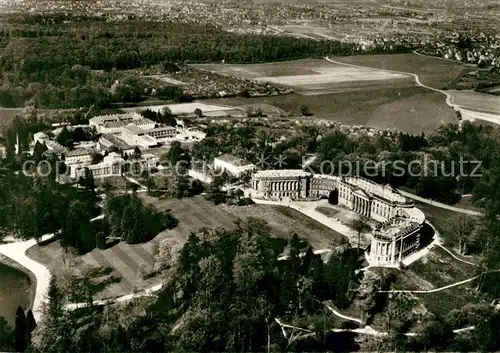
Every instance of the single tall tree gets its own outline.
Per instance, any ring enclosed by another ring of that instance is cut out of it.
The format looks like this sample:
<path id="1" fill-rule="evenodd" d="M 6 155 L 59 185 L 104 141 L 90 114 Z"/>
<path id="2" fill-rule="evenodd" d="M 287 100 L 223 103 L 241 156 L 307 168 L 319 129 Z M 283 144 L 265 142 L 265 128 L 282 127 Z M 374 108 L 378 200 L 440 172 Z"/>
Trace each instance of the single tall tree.
<path id="1" fill-rule="evenodd" d="M 25 314 L 22 308 L 19 306 L 16 312 L 15 324 L 14 337 L 14 347 L 17 351 L 22 352 L 26 351 L 27 346 L 26 335 L 27 327 L 27 323 Z"/>
<path id="2" fill-rule="evenodd" d="M 360 247 L 360 242 L 361 234 L 367 231 L 371 228 L 368 224 L 368 220 L 365 216 L 359 215 L 352 221 L 351 225 L 352 229 L 357 233 L 357 249 L 359 253 Z"/>
<path id="3" fill-rule="evenodd" d="M 31 343 L 31 336 L 32 332 L 37 326 L 36 321 L 33 315 L 32 310 L 28 310 L 26 317 L 26 339 L 27 345 L 28 347 Z"/>

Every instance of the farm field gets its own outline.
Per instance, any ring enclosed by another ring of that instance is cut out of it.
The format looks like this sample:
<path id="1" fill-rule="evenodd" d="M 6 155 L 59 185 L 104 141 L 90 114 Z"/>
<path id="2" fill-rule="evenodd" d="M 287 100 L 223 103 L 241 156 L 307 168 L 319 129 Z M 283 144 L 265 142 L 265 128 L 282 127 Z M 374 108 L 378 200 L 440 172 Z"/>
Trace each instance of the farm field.
<path id="1" fill-rule="evenodd" d="M 243 106 L 249 104 L 269 104 L 289 113 L 300 114 L 300 108 L 302 104 L 306 105 L 316 118 L 333 120 L 350 125 L 367 125 L 383 129 L 389 128 L 411 133 L 431 132 L 443 123 L 457 123 L 457 119 L 453 110 L 446 105 L 444 95 L 419 87 L 392 88 L 388 87 L 373 89 L 361 87 L 357 90 L 345 91 L 341 92 L 306 96 L 306 95 L 293 94 L 278 96 L 247 98 L 238 97 L 209 100 L 207 101 L 214 104 L 220 103 L 237 106 Z"/>
<path id="2" fill-rule="evenodd" d="M 493 124 L 494 127 L 500 125 L 500 114 L 496 113 L 488 113 L 482 112 L 475 110 L 471 110 L 462 108 L 460 109 L 461 115 L 463 120 L 474 121 L 478 121 L 481 125 Z"/>
<path id="3" fill-rule="evenodd" d="M 390 70 L 413 73 L 418 75 L 422 83 L 429 86 L 440 89 L 454 82 L 455 78 L 461 74 L 463 70 L 468 70 L 465 65 L 458 62 L 436 58 L 404 53 L 406 54 L 390 54 L 364 55 L 344 57 L 332 57 L 333 60 L 344 63 L 349 64 L 375 68 L 385 70 Z"/>
<path id="4" fill-rule="evenodd" d="M 75 275 L 79 275 L 85 268 L 97 268 L 103 271 L 108 267 L 113 271 L 107 275 L 110 279 L 104 289 L 94 295 L 95 299 L 112 297 L 122 295 L 157 284 L 160 279 L 155 277 L 143 280 L 140 269 L 149 271 L 154 266 L 154 259 L 153 254 L 155 246 L 164 238 L 171 237 L 182 243 L 186 241 L 190 233 L 205 228 L 213 229 L 220 227 L 229 229 L 234 227 L 234 221 L 240 218 L 254 217 L 266 220 L 277 235 L 289 238 L 295 233 L 304 238 L 308 239 L 312 246 L 317 249 L 327 248 L 339 243 L 343 236 L 294 210 L 284 207 L 264 205 L 254 205 L 242 207 L 219 205 L 215 206 L 200 196 L 192 198 L 159 200 L 147 196 L 141 195 L 147 203 L 152 203 L 160 210 L 170 209 L 172 214 L 181 221 L 176 228 L 161 233 L 149 243 L 131 245 L 120 243 L 106 250 L 95 249 L 91 252 L 77 258 L 77 262 L 73 269 Z M 62 269 L 56 265 L 63 255 L 63 250 L 57 241 L 47 245 L 31 247 L 27 252 L 30 257 L 53 268 L 56 274 Z"/>
<path id="5" fill-rule="evenodd" d="M 355 68 L 329 62 L 322 59 L 307 59 L 286 62 L 240 65 L 234 64 L 206 64 L 194 65 L 195 67 L 244 78 L 286 86 L 294 88 L 298 94 L 319 94 L 363 88 L 370 86 L 410 87 L 414 85 L 410 76 L 379 70 Z"/>

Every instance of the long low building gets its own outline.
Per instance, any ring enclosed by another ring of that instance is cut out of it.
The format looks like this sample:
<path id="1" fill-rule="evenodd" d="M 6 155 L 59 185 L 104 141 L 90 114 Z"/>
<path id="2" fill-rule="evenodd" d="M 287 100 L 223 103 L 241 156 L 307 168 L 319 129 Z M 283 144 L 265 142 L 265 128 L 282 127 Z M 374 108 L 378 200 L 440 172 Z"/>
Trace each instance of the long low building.
<path id="1" fill-rule="evenodd" d="M 313 174 L 300 170 L 263 170 L 252 175 L 252 197 L 273 200 L 280 200 L 287 198 L 294 200 L 316 200 L 322 197 L 328 197 L 332 203 L 342 206 L 372 220 L 377 225 L 371 234 L 371 243 L 366 252 L 366 258 L 372 266 L 398 266 L 405 257 L 419 249 L 420 245 L 420 233 L 425 221 L 425 215 L 410 201 L 389 185 L 381 185 L 360 177 L 341 177 Z"/>

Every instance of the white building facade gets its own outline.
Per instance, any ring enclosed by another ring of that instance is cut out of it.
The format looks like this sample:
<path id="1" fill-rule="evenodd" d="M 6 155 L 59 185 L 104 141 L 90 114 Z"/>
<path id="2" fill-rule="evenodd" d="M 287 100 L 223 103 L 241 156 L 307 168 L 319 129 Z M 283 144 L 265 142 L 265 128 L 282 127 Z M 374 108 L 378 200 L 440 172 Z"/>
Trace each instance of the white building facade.
<path id="1" fill-rule="evenodd" d="M 349 177 L 345 178 L 325 175 L 314 175 L 301 170 L 264 170 L 254 174 L 252 180 L 252 197 L 273 200 L 280 200 L 287 197 L 296 200 L 310 200 L 328 196 L 333 204 L 337 204 L 355 212 L 376 224 L 375 228 L 371 233 L 371 242 L 365 253 L 367 261 L 373 266 L 397 267 L 405 257 L 418 250 L 420 246 L 420 233 L 425 222 L 425 215 L 411 202 L 389 185 L 381 185 L 360 177 Z"/>
<path id="2" fill-rule="evenodd" d="M 302 170 L 262 170 L 252 175 L 252 197 L 275 200 L 280 200 L 284 198 L 297 199 L 307 198 L 308 194 L 308 187 L 310 174 Z"/>

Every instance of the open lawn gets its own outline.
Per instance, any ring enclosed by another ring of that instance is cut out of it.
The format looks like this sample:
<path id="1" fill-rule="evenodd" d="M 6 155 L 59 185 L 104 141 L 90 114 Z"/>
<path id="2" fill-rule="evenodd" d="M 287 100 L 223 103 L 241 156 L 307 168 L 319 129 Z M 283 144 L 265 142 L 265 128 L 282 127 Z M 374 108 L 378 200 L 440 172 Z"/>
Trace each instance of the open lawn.
<path id="1" fill-rule="evenodd" d="M 472 91 L 466 91 L 450 90 L 449 92 L 452 96 L 452 103 L 459 105 L 464 108 L 479 111 L 477 112 L 491 113 L 500 115 L 500 96 L 483 93 Z"/>
<path id="2" fill-rule="evenodd" d="M 453 258 L 441 248 L 434 248 L 427 256 L 413 264 L 406 270 L 398 272 L 397 277 L 397 281 L 391 286 L 395 289 L 422 289 L 427 290 L 441 287 L 465 280 L 476 275 L 476 267 L 460 262 Z M 444 315 L 454 309 L 458 309 L 467 304 L 480 301 L 481 299 L 474 287 L 474 283 L 472 282 L 433 293 L 412 294 L 417 300 L 425 306 L 427 310 Z"/>
<path id="3" fill-rule="evenodd" d="M 184 244 L 190 233 L 203 228 L 224 228 L 229 229 L 234 227 L 234 221 L 240 218 L 254 217 L 264 219 L 269 223 L 276 235 L 289 238 L 295 233 L 308 240 L 315 249 L 323 249 L 339 243 L 343 236 L 294 210 L 284 207 L 265 205 L 254 205 L 242 207 L 222 205 L 214 205 L 200 196 L 178 200 L 174 199 L 168 199 L 160 200 L 140 194 L 146 202 L 154 204 L 158 209 L 169 210 L 180 222 L 176 228 L 161 233 L 151 241 L 143 244 L 129 245 L 122 242 L 105 250 L 95 249 L 91 252 L 79 257 L 73 269 L 76 275 L 80 274 L 84 268 L 112 269 L 105 279 L 107 285 L 94 296 L 95 299 L 112 297 L 130 293 L 137 289 L 145 288 L 160 282 L 161 278 L 155 277 L 144 280 L 140 271 L 150 271 L 154 264 L 154 248 L 164 237 L 172 237 Z M 62 270 L 58 265 L 63 251 L 58 241 L 42 246 L 35 246 L 29 249 L 27 253 L 32 258 L 52 268 L 56 275 L 60 274 Z"/>
<path id="4" fill-rule="evenodd" d="M 397 272 L 397 280 L 392 286 L 393 289 L 416 290 L 429 290 L 449 285 L 469 278 L 475 276 L 476 267 L 456 260 L 451 255 L 441 248 L 435 246 L 431 252 L 421 259 L 410 265 L 407 269 Z"/>
<path id="5" fill-rule="evenodd" d="M 458 62 L 450 61 L 437 58 L 416 55 L 412 53 L 408 54 L 390 54 L 364 55 L 344 57 L 331 57 L 335 60 L 344 63 L 369 67 L 386 70 L 390 70 L 413 73 L 418 75 L 422 83 L 429 86 L 440 89 L 447 86 L 454 81 L 456 77 L 462 73 L 462 70 L 466 70 L 465 65 Z"/>
<path id="6" fill-rule="evenodd" d="M 327 216 L 328 217 L 333 217 L 339 213 L 339 211 L 333 208 L 327 207 L 317 207 L 316 210 L 321 213 Z"/>
<path id="7" fill-rule="evenodd" d="M 389 271 L 396 275 L 396 280 L 390 287 L 395 290 L 430 290 L 435 289 L 459 282 L 470 278 L 476 275 L 476 267 L 456 260 L 441 248 L 435 247 L 423 258 L 412 264 L 407 268 L 402 270 L 377 268 L 370 270 L 380 274 Z M 411 293 L 405 294 L 416 301 L 418 307 L 437 314 L 444 315 L 454 309 L 458 309 L 467 304 L 472 303 L 477 303 L 485 299 L 475 291 L 475 284 L 472 282 L 431 293 Z M 378 327 L 383 321 L 380 313 L 375 316 L 373 327 Z"/>
<path id="8" fill-rule="evenodd" d="M 317 70 L 326 69 L 339 66 L 322 59 L 304 59 L 300 60 L 279 62 L 274 62 L 254 64 L 192 64 L 193 67 L 248 79 L 255 79 L 261 77 L 273 77 L 284 76 L 305 75 L 318 74 Z"/>

